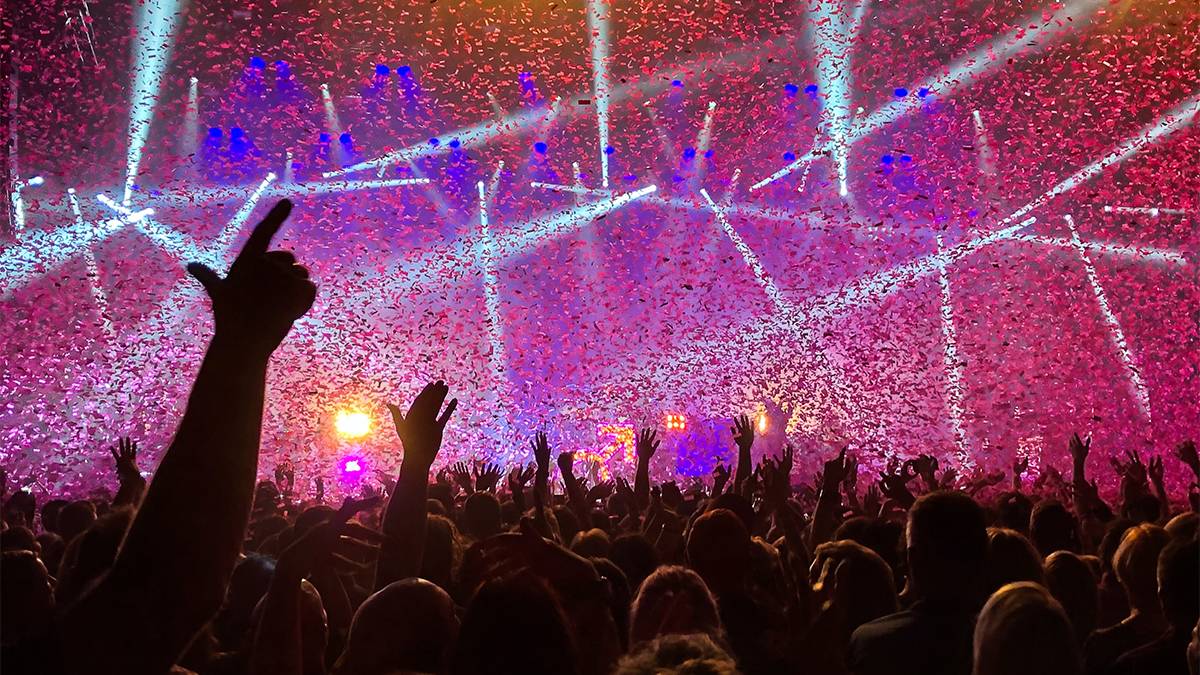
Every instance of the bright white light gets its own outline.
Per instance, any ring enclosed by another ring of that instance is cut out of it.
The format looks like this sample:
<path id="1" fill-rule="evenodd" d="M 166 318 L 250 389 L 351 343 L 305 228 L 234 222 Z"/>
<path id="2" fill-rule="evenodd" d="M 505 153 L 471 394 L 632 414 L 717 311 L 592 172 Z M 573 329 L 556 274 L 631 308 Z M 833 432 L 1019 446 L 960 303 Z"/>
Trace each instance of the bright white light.
<path id="1" fill-rule="evenodd" d="M 76 194 L 76 192 L 75 188 L 68 188 L 67 191 L 67 193 L 72 195 Z"/>
<path id="2" fill-rule="evenodd" d="M 495 245 L 490 226 L 488 212 L 489 202 L 484 181 L 477 181 L 477 187 L 479 200 L 482 253 L 483 263 L 483 286 L 488 325 L 490 351 L 489 360 L 492 372 L 496 379 L 498 389 L 504 379 L 506 368 L 503 329 L 500 311 L 499 282 L 495 256 Z"/>
<path id="3" fill-rule="evenodd" d="M 31 178 L 26 181 L 26 185 L 31 186 L 40 186 L 44 184 L 44 177 L 39 175 Z"/>
<path id="4" fill-rule="evenodd" d="M 607 5 L 606 0 L 588 0 L 587 9 L 588 27 L 591 39 L 591 62 L 592 66 L 594 106 L 596 110 L 598 130 L 598 141 L 601 169 L 602 187 L 609 188 L 609 159 L 606 151 L 609 145 L 609 109 L 610 95 L 607 63 L 609 47 Z"/>
<path id="5" fill-rule="evenodd" d="M 1149 423 L 1151 416 L 1149 393 L 1135 361 L 1118 318 L 1111 308 L 1094 266 L 1088 255 L 1087 250 L 1078 234 L 1072 216 L 1067 215 L 1063 217 L 1070 230 L 1072 239 L 1084 265 L 1085 271 L 1102 315 L 1110 330 L 1110 337 L 1118 354 L 1128 373 L 1131 390 L 1143 416 Z"/>
<path id="6" fill-rule="evenodd" d="M 232 263 L 231 248 L 234 239 L 250 217 L 261 198 L 276 179 L 276 175 L 271 171 L 251 193 L 248 198 L 218 235 L 209 249 L 209 254 L 198 261 L 216 269 L 223 269 Z"/>
<path id="7" fill-rule="evenodd" d="M 365 412 L 351 410 L 338 410 L 335 416 L 334 424 L 336 432 L 342 437 L 348 439 L 356 439 L 366 436 L 371 430 L 371 419 Z M 351 464 L 347 461 L 347 467 Z"/>
<path id="8" fill-rule="evenodd" d="M 690 183 L 693 187 L 702 184 L 706 173 L 708 164 L 705 160 L 705 155 L 709 150 L 711 143 L 716 105 L 716 101 L 709 102 L 697 138 L 695 149 L 696 154 L 695 158 L 696 166 Z"/>
<path id="9" fill-rule="evenodd" d="M 128 203 L 132 196 L 132 190 L 137 178 L 145 144 L 148 138 L 155 107 L 159 99 L 161 86 L 181 17 L 179 0 L 144 0 L 136 4 L 137 24 L 131 49 L 131 62 L 134 73 L 129 116 L 125 188 L 123 202 Z"/>
<path id="10" fill-rule="evenodd" d="M 1091 253 L 1109 256 L 1127 258 L 1143 262 L 1160 262 L 1179 265 L 1188 265 L 1185 254 L 1176 250 L 1153 247 L 1135 246 L 1116 244 L 1105 242 L 1082 240 L 1083 247 Z M 1032 243 L 1041 245 L 1074 250 L 1077 246 L 1075 242 L 1067 238 L 1020 234 L 1012 237 L 1013 241 Z"/>
<path id="11" fill-rule="evenodd" d="M 956 441 L 958 466 L 963 467 L 971 465 L 966 439 L 963 406 L 963 368 L 958 353 L 956 328 L 954 322 L 951 288 L 947 268 L 941 267 L 938 274 L 941 298 L 940 316 L 943 339 L 943 357 L 947 380 L 945 395 L 952 429 Z M 940 235 L 937 240 L 939 251 L 943 248 Z"/>

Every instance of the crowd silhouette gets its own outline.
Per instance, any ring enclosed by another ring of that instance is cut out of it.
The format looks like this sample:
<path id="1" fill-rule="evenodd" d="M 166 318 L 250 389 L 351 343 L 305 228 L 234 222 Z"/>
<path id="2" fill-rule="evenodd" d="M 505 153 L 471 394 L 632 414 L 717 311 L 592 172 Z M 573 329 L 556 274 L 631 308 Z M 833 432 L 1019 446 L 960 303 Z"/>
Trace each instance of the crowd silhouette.
<path id="1" fill-rule="evenodd" d="M 816 481 L 796 481 L 792 449 L 753 465 L 751 420 L 735 417 L 736 468 L 719 467 L 704 490 L 651 482 L 650 461 L 660 445 L 653 429 L 637 434 L 635 479 L 585 484 L 570 453 L 555 454 L 545 433 L 532 439 L 534 466 L 451 465 L 433 471 L 457 405 L 446 382 L 431 382 L 407 407 L 390 405 L 403 462 L 384 492 L 329 507 L 321 494 L 301 499 L 290 467 L 277 467 L 274 481 L 257 481 L 266 374 L 272 353 L 314 301 L 317 288 L 292 254 L 269 247 L 292 207 L 283 200 L 257 225 L 225 276 L 197 263 L 187 267 L 210 296 L 215 328 L 174 439 L 148 484 L 138 467 L 136 442 L 122 438 L 111 451 L 121 488 L 110 502 L 47 500 L 40 507 L 26 490 L 5 498 L 0 623 L 4 673 L 157 673 L 382 675 L 386 673 L 682 674 L 773 673 L 911 675 L 1199 675 L 1200 570 L 1195 484 L 1187 499 L 1172 502 L 1164 486 L 1164 461 L 1181 461 L 1200 480 L 1196 445 L 1183 441 L 1170 459 L 1126 454 L 1113 460 L 1121 479 L 1119 505 L 1109 506 L 1087 474 L 1091 443 L 1074 436 L 1070 478 L 1048 469 L 1034 486 L 1021 485 L 1026 466 L 1014 465 L 1010 484 L 986 501 L 979 496 L 1004 476 L 967 478 L 922 455 L 890 470 L 860 492 L 858 465 L 844 450 L 827 461 Z"/>

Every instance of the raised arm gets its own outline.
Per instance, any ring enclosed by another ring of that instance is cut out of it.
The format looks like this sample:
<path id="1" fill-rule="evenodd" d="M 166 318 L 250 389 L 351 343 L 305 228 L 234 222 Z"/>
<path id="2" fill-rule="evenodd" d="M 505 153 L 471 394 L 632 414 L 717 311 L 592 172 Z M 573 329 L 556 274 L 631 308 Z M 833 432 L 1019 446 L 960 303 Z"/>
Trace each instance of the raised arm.
<path id="1" fill-rule="evenodd" d="M 754 439 L 754 427 L 748 416 L 743 414 L 734 418 L 734 424 L 730 429 L 738 448 L 738 461 L 734 481 L 734 491 L 740 494 L 744 486 L 749 479 L 753 470 L 751 451 Z"/>
<path id="2" fill-rule="evenodd" d="M 115 463 L 120 485 L 117 493 L 112 502 L 113 506 L 131 505 L 136 508 L 140 503 L 146 488 L 146 481 L 141 475 L 137 462 L 137 443 L 127 436 L 118 440 L 118 445 L 110 447 L 110 451 Z"/>
<path id="3" fill-rule="evenodd" d="M 657 439 L 656 431 L 645 427 L 637 434 L 635 447 L 637 458 L 634 489 L 635 497 L 638 507 L 643 510 L 649 506 L 650 498 L 649 463 L 662 442 Z"/>
<path id="4" fill-rule="evenodd" d="M 457 399 L 451 399 L 442 413 L 442 407 L 449 389 L 441 380 L 426 386 L 416 398 L 405 416 L 398 406 L 389 404 L 397 434 L 403 446 L 404 456 L 395 489 L 390 498 L 382 524 L 383 533 L 387 538 L 381 549 L 376 571 L 375 591 L 393 582 L 418 575 L 421 568 L 427 521 L 426 501 L 430 468 L 440 449 L 445 427 L 457 406 Z"/>
<path id="5" fill-rule="evenodd" d="M 266 373 L 269 358 L 293 325 L 313 304 L 316 288 L 290 252 L 267 250 L 291 209 L 289 201 L 280 201 L 254 229 L 225 278 L 200 263 L 188 264 L 188 271 L 201 283 L 211 298 L 215 332 L 201 365 L 175 438 L 165 454 L 109 574 L 63 616 L 60 635 L 69 671 L 78 672 L 162 673 L 170 667 L 198 631 L 218 609 L 244 539 L 256 477 Z M 138 648 L 129 648 L 128 636 L 137 636 Z"/>

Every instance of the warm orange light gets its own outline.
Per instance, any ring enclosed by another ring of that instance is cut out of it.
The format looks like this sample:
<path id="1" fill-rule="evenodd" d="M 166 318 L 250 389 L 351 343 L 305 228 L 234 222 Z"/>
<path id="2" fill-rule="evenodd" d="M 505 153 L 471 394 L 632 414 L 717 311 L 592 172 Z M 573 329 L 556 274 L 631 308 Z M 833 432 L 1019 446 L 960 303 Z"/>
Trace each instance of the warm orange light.
<path id="1" fill-rule="evenodd" d="M 765 433 L 768 428 L 768 420 L 766 414 L 761 414 L 758 419 L 758 433 Z"/>
<path id="2" fill-rule="evenodd" d="M 667 431 L 682 431 L 686 429 L 686 419 L 684 415 L 680 414 L 666 414 L 665 427 Z"/>
<path id="3" fill-rule="evenodd" d="M 371 422 L 370 417 L 364 412 L 352 410 L 338 410 L 335 416 L 334 425 L 336 431 L 342 438 L 355 439 L 365 436 L 370 432 Z"/>

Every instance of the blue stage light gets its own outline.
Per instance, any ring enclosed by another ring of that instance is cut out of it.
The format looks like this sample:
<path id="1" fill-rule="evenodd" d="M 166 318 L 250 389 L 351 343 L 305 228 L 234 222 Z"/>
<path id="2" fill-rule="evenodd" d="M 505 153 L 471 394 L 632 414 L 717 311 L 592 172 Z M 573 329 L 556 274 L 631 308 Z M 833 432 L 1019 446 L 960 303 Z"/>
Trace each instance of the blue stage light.
<path id="1" fill-rule="evenodd" d="M 208 136 L 214 139 L 218 139 L 222 137 L 222 130 L 217 127 L 210 127 L 208 131 Z"/>
<path id="2" fill-rule="evenodd" d="M 611 155 L 615 153 L 615 149 L 611 146 L 606 146 L 604 151 L 606 155 Z"/>
<path id="3" fill-rule="evenodd" d="M 539 141 L 534 144 L 534 149 L 537 153 L 542 154 L 546 154 L 548 147 L 546 143 Z"/>
<path id="4" fill-rule="evenodd" d="M 409 77 L 411 74 L 411 67 L 406 65 L 400 66 L 396 69 L 397 74 L 403 77 Z"/>
<path id="5" fill-rule="evenodd" d="M 894 95 L 897 97 L 904 97 L 908 95 L 908 90 L 905 88 L 896 88 L 894 91 Z"/>
<path id="6" fill-rule="evenodd" d="M 892 164 L 894 160 L 893 156 L 889 154 L 886 154 L 881 157 L 881 162 L 888 165 Z"/>
<path id="7" fill-rule="evenodd" d="M 689 147 L 683 150 L 683 158 L 690 160 L 694 158 L 696 154 L 695 148 Z"/>
<path id="8" fill-rule="evenodd" d="M 683 87 L 683 82 L 680 80 L 673 80 L 670 84 L 674 87 Z"/>
<path id="9" fill-rule="evenodd" d="M 249 66 L 252 68 L 261 70 L 265 68 L 266 64 L 264 60 L 261 57 L 255 56 L 250 58 L 249 62 Z"/>
<path id="10" fill-rule="evenodd" d="M 440 141 L 438 138 L 434 137 L 430 138 L 428 142 L 430 146 L 435 146 L 435 147 L 440 145 Z"/>
<path id="11" fill-rule="evenodd" d="M 706 158 L 710 158 L 714 156 L 714 152 L 713 150 L 709 150 L 704 153 L 704 157 Z"/>
<path id="12" fill-rule="evenodd" d="M 810 84 L 805 87 L 805 92 L 810 94 L 814 94 L 818 92 L 818 86 L 815 84 Z"/>
<path id="13" fill-rule="evenodd" d="M 794 153 L 789 151 L 783 154 L 783 159 L 790 162 L 795 160 L 796 156 Z"/>
<path id="14" fill-rule="evenodd" d="M 345 145 L 349 145 L 353 142 L 351 134 L 348 132 L 340 134 L 339 139 L 340 143 Z"/>
<path id="15" fill-rule="evenodd" d="M 930 93 L 928 88 L 920 88 L 917 93 L 918 97 L 922 98 L 926 98 Z"/>
<path id="16" fill-rule="evenodd" d="M 900 161 L 903 163 L 908 163 L 912 161 L 912 157 L 911 156 L 906 154 L 900 157 Z"/>
<path id="17" fill-rule="evenodd" d="M 332 140 L 330 134 L 326 133 L 320 133 L 318 139 L 319 143 L 328 143 Z"/>
<path id="18" fill-rule="evenodd" d="M 244 135 L 244 130 L 239 127 L 232 127 L 230 133 L 231 139 L 241 139 Z"/>
<path id="19" fill-rule="evenodd" d="M 390 68 L 385 64 L 377 64 L 375 67 L 375 73 L 378 75 L 385 76 L 390 73 Z"/>
<path id="20" fill-rule="evenodd" d="M 794 96 L 799 92 L 799 88 L 796 84 L 789 83 L 784 86 L 785 90 L 789 96 Z"/>
<path id="21" fill-rule="evenodd" d="M 632 182 L 637 180 L 637 176 L 633 174 L 628 174 L 624 176 L 624 180 Z"/>
<path id="22" fill-rule="evenodd" d="M 457 149 L 461 146 L 461 142 L 457 138 L 451 140 L 448 144 L 449 147 Z"/>

